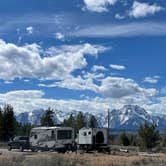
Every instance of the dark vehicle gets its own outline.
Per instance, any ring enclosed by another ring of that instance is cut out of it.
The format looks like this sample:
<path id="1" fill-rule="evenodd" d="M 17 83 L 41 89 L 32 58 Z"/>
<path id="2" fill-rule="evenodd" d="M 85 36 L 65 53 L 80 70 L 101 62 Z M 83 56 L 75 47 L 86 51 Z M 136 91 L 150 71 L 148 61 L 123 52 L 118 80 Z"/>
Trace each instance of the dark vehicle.
<path id="1" fill-rule="evenodd" d="M 30 149 L 29 137 L 27 136 L 16 136 L 16 137 L 8 142 L 9 149 L 8 147 L 9 150 L 16 149 L 20 149 L 20 151 L 23 151 L 25 149 Z"/>

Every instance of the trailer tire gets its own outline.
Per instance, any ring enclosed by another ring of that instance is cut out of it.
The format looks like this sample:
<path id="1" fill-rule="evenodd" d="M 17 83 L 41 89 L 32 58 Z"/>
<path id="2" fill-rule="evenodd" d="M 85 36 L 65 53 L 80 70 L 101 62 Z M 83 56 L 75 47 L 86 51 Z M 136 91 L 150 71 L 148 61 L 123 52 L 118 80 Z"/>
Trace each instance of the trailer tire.
<path id="1" fill-rule="evenodd" d="M 31 151 L 34 152 L 37 150 L 35 148 L 31 148 Z"/>
<path id="2" fill-rule="evenodd" d="M 71 144 L 68 144 L 66 147 L 67 151 L 72 151 L 73 149 Z"/>
<path id="3" fill-rule="evenodd" d="M 11 151 L 12 149 L 12 147 L 10 145 L 8 148 L 8 151 Z"/>
<path id="4" fill-rule="evenodd" d="M 65 148 L 64 148 L 57 149 L 57 152 L 60 153 L 65 153 L 66 151 L 66 149 Z"/>
<path id="5" fill-rule="evenodd" d="M 23 146 L 21 144 L 20 149 L 20 151 L 23 152 L 24 150 Z"/>

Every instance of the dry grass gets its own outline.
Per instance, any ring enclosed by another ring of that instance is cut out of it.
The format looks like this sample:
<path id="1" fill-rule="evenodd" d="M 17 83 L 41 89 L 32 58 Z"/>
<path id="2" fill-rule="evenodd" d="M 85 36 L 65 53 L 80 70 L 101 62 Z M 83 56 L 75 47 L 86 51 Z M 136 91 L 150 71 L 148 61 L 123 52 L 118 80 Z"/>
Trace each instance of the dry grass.
<path id="1" fill-rule="evenodd" d="M 15 154 L 1 155 L 0 158 L 0 166 L 134 166 L 157 166 L 165 166 L 166 164 L 166 155 L 161 153 L 159 157 L 150 157 L 131 155 L 127 154 L 121 155 L 117 155 L 97 154 L 73 154 L 75 153 L 69 154 L 62 154 L 50 153 L 46 153 L 42 153 L 24 154 L 25 155 L 19 154 Z"/>
<path id="2" fill-rule="evenodd" d="M 0 166 L 18 166 L 25 160 L 25 156 L 21 155 L 15 155 L 17 154 L 9 155 L 5 154 L 7 155 L 1 155 L 0 158 Z"/>

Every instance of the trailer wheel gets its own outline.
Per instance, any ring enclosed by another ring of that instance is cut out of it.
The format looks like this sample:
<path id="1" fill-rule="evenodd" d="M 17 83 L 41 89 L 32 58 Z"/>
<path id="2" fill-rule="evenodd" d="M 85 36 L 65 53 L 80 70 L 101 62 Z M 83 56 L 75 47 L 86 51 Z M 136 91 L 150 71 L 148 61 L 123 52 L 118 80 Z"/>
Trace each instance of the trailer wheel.
<path id="1" fill-rule="evenodd" d="M 65 153 L 66 151 L 66 149 L 65 148 L 64 148 L 57 149 L 57 152 L 60 153 Z"/>
<path id="2" fill-rule="evenodd" d="M 23 152 L 23 149 L 24 151 L 22 144 L 19 149 L 20 149 L 21 152 Z"/>
<path id="3" fill-rule="evenodd" d="M 73 149 L 71 144 L 68 144 L 66 147 L 66 148 L 68 151 L 72 151 L 72 149 Z"/>
<path id="4" fill-rule="evenodd" d="M 11 151 L 12 149 L 12 147 L 10 145 L 8 148 L 8 151 Z"/>
<path id="5" fill-rule="evenodd" d="M 34 152 L 37 150 L 35 148 L 31 148 L 31 151 Z"/>

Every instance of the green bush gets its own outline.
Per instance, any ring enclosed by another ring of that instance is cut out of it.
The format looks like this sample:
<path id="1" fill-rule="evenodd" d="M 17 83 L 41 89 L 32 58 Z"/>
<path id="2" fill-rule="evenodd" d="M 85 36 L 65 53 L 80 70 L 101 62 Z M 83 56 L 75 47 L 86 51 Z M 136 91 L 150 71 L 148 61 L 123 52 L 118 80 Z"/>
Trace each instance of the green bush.
<path id="1" fill-rule="evenodd" d="M 143 150 L 152 150 L 152 148 L 153 148 L 160 144 L 160 142 L 161 138 L 158 130 L 157 129 L 155 124 L 150 124 L 146 123 L 143 125 L 141 125 L 138 131 L 138 143 L 139 147 Z"/>

